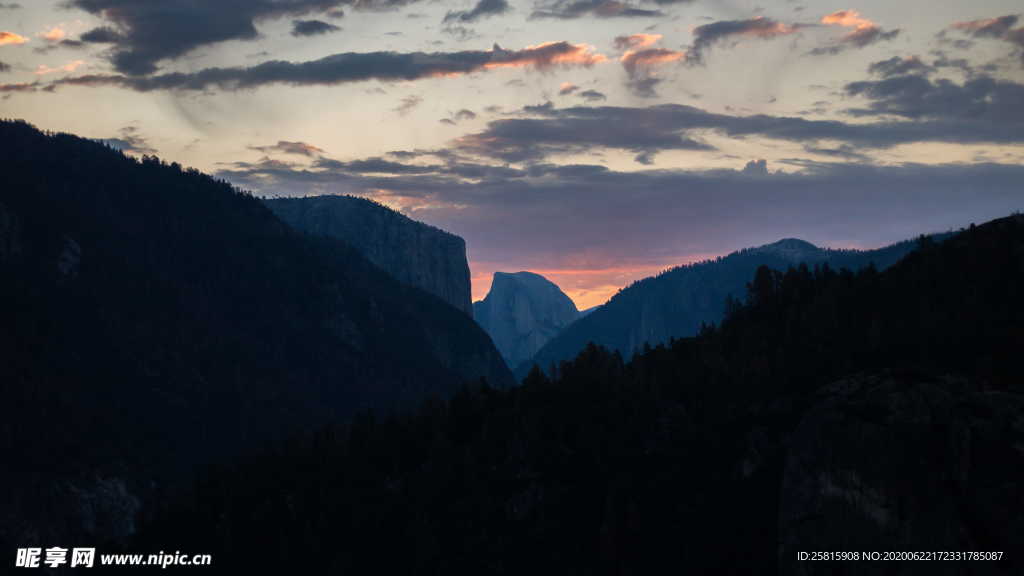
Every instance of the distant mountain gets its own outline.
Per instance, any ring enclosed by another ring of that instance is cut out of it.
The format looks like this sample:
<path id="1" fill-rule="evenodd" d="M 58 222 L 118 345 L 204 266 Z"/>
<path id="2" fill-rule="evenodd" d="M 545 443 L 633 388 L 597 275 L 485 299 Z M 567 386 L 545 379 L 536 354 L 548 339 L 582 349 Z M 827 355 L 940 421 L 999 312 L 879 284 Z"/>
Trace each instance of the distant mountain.
<path id="1" fill-rule="evenodd" d="M 513 384 L 511 375 L 486 333 L 465 314 L 418 289 L 399 283 L 342 241 L 297 233 L 277 218 L 260 200 L 205 175 L 148 158 L 138 162 L 98 143 L 67 135 L 47 135 L 22 122 L 0 122 L 0 325 L 0 452 L 19 472 L 0 475 L 0 543 L 32 533 L 48 542 L 70 542 L 77 528 L 97 543 L 124 537 L 154 492 L 168 490 L 174 479 L 187 479 L 197 463 L 224 458 L 310 428 L 343 420 L 368 406 L 386 412 L 412 407 L 428 396 L 443 396 L 484 379 L 497 388 Z"/>
<path id="2" fill-rule="evenodd" d="M 514 367 L 528 360 L 547 342 L 560 331 L 580 317 L 574 302 L 556 285 L 540 275 L 528 272 L 509 273 L 495 272 L 488 296 L 473 304 L 475 320 L 486 330 L 509 365 Z"/>
<path id="3" fill-rule="evenodd" d="M 316 235 L 322 235 L 343 240 L 372 262 L 402 282 L 434 294 L 467 314 L 472 314 L 470 275 L 464 239 L 415 220 L 382 205 L 363 198 L 330 195 L 302 198 L 266 199 L 265 203 L 281 219 L 298 230 Z"/>
<path id="4" fill-rule="evenodd" d="M 535 363 L 546 370 L 553 364 L 574 358 L 591 341 L 629 357 L 647 343 L 653 346 L 670 340 L 695 335 L 703 324 L 719 323 L 723 317 L 727 296 L 741 300 L 746 293 L 746 285 L 758 267 L 763 265 L 780 271 L 803 263 L 811 267 L 826 264 L 834 268 L 859 269 L 873 263 L 880 270 L 889 267 L 914 248 L 915 241 L 906 241 L 879 249 L 866 251 L 823 249 L 803 240 L 788 238 L 771 244 L 742 250 L 716 259 L 675 268 L 637 282 L 616 294 L 610 301 L 565 329 L 550 341 L 529 360 L 514 367 L 520 380 Z"/>

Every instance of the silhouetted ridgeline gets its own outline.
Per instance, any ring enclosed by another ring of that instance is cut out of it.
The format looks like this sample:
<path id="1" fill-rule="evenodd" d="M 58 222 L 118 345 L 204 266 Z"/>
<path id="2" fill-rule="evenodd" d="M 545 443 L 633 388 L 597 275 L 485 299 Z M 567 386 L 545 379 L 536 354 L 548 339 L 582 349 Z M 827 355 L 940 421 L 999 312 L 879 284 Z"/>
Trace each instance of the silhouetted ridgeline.
<path id="1" fill-rule="evenodd" d="M 1018 543 L 1024 515 L 1024 367 L 1019 356 L 1024 344 L 1024 216 L 1016 215 L 963 231 L 938 245 L 925 238 L 918 249 L 884 272 L 869 266 L 857 273 L 802 266 L 783 273 L 761 267 L 749 281 L 748 296 L 719 327 L 642 352 L 627 364 L 619 354 L 591 346 L 549 378 L 535 369 L 520 388 L 466 391 L 401 418 L 361 417 L 347 427 L 329 429 L 252 460 L 205 474 L 190 497 L 169 503 L 132 545 L 214 551 L 224 573 L 286 572 L 434 574 L 849 574 L 1022 573 L 1024 566 Z M 1003 551 L 1001 562 L 796 562 L 797 551 Z"/>
<path id="2" fill-rule="evenodd" d="M 741 250 L 720 258 L 668 270 L 656 276 L 638 281 L 616 294 L 611 300 L 571 325 L 552 339 L 528 361 L 513 367 L 520 381 L 535 363 L 545 370 L 562 361 L 573 358 L 590 342 L 618 351 L 627 358 L 647 344 L 667 343 L 671 338 L 695 336 L 703 324 L 719 323 L 724 315 L 726 298 L 742 299 L 746 285 L 760 265 L 781 271 L 804 262 L 810 266 L 827 263 L 835 269 L 846 268 L 856 271 L 872 263 L 879 271 L 895 263 L 914 247 L 914 241 L 906 241 L 879 249 L 866 251 L 823 249 L 798 239 L 785 239 L 772 244 Z M 938 235 L 934 239 L 941 239 L 947 235 Z"/>
<path id="3" fill-rule="evenodd" d="M 565 327 L 578 319 L 579 313 L 573 301 L 556 285 L 540 275 L 528 272 L 507 273 L 495 271 L 489 292 L 484 299 L 473 304 L 475 320 L 486 330 L 510 367 L 514 367 L 528 360 L 548 341 Z"/>
<path id="4" fill-rule="evenodd" d="M 295 228 L 311 234 L 328 236 L 342 240 L 397 279 L 439 297 L 467 314 L 472 315 L 470 274 L 464 240 L 457 236 L 409 218 L 402 214 L 370 200 L 348 196 L 317 196 L 304 198 L 281 198 L 264 200 L 268 207 L 284 221 Z"/>
<path id="5" fill-rule="evenodd" d="M 15 541 L 47 545 L 72 544 L 58 536 L 85 532 L 95 542 L 128 537 L 137 516 L 173 479 L 192 475 L 195 465 L 215 456 L 235 458 L 241 449 L 341 419 L 368 405 L 386 411 L 413 406 L 431 395 L 447 395 L 459 386 L 484 379 L 498 388 L 512 384 L 511 376 L 489 338 L 468 316 L 420 290 L 400 284 L 342 242 L 295 233 L 256 199 L 206 175 L 148 158 L 137 161 L 97 143 L 68 135 L 44 135 L 25 123 L 0 121 L 0 325 L 0 450 L 6 467 L 0 482 L 0 542 L 7 551 Z"/>

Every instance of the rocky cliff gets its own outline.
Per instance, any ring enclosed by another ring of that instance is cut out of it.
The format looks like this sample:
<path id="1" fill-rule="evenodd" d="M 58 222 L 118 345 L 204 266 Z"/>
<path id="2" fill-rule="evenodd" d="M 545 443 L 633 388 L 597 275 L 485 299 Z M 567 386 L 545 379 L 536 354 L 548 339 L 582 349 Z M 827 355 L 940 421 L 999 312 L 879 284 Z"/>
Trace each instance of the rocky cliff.
<path id="1" fill-rule="evenodd" d="M 573 322 L 580 316 L 574 303 L 563 293 L 559 287 L 542 276 L 528 272 L 509 273 L 495 272 L 491 288 L 484 300 L 474 303 L 473 307 L 476 320 L 490 335 L 498 349 L 512 368 L 532 357 L 540 348 L 565 327 Z"/>
<path id="2" fill-rule="evenodd" d="M 417 287 L 444 300 L 467 314 L 472 315 L 470 275 L 464 240 L 457 236 L 409 218 L 384 206 L 365 199 L 348 196 L 320 196 L 304 198 L 275 199 L 265 200 L 266 205 L 281 219 L 296 229 L 310 234 L 327 236 L 343 240 L 376 265 L 403 283 Z"/>

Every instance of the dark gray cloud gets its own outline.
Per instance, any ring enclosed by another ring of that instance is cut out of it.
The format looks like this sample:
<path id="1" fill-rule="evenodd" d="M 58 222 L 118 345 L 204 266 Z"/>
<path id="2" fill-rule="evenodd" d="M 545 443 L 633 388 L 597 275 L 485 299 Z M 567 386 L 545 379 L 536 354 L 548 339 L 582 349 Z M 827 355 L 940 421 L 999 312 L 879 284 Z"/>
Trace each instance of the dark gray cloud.
<path id="1" fill-rule="evenodd" d="M 851 110 L 855 115 L 888 115 L 916 119 L 970 122 L 977 126 L 1001 126 L 1021 131 L 1024 121 L 1024 85 L 987 76 L 974 77 L 961 84 L 945 79 L 932 80 L 918 75 L 888 77 L 878 81 L 861 81 L 848 84 L 844 88 L 847 95 L 867 98 L 870 102 L 867 108 Z"/>
<path id="2" fill-rule="evenodd" d="M 1024 65 L 1024 26 L 1014 29 L 1013 26 L 1019 22 L 1019 15 L 1007 15 L 1001 17 L 986 19 L 961 22 L 957 22 L 951 25 L 949 29 L 961 31 L 975 38 L 991 38 L 1003 40 L 1014 46 L 1020 56 L 1022 65 Z M 939 38 L 945 38 L 941 34 Z"/>
<path id="3" fill-rule="evenodd" d="M 321 148 L 305 142 L 297 141 L 286 141 L 282 140 L 273 145 L 255 146 L 249 146 L 249 149 L 259 151 L 266 154 L 274 153 L 296 155 L 311 157 L 320 156 L 324 152 Z"/>
<path id="4" fill-rule="evenodd" d="M 4 62 L 0 61 L 0 73 L 7 72 L 11 71 L 11 66 L 8 64 Z"/>
<path id="5" fill-rule="evenodd" d="M 963 31 L 975 37 L 1002 38 L 1006 36 L 1017 23 L 1020 18 L 1016 15 L 1007 15 L 995 18 L 954 23 L 951 28 Z"/>
<path id="6" fill-rule="evenodd" d="M 444 18 L 443 22 L 457 22 L 470 23 L 486 17 L 507 13 L 511 8 L 506 0 L 480 0 L 471 10 L 465 11 L 449 11 Z"/>
<path id="7" fill-rule="evenodd" d="M 121 37 L 119 33 L 111 27 L 101 26 L 90 30 L 84 33 L 80 37 L 80 41 L 87 43 L 115 43 L 120 41 Z"/>
<path id="8" fill-rule="evenodd" d="M 477 50 L 453 52 L 415 53 L 384 52 L 342 53 L 304 62 L 270 61 L 249 67 L 210 68 L 188 73 L 170 73 L 151 76 L 107 75 L 93 75 L 65 78 L 54 82 L 51 86 L 73 85 L 84 86 L 115 85 L 139 91 L 170 90 L 246 89 L 272 84 L 307 85 L 332 85 L 376 79 L 383 81 L 414 80 L 433 77 L 466 74 L 494 68 L 514 67 L 546 69 L 558 66 L 577 66 L 588 67 L 603 60 L 602 56 L 593 53 L 588 46 L 563 42 L 548 43 L 519 50 L 506 50 L 497 45 L 488 51 Z"/>
<path id="9" fill-rule="evenodd" d="M 910 74 L 927 74 L 933 71 L 933 67 L 925 63 L 916 56 L 901 58 L 895 56 L 889 59 L 873 62 L 868 69 L 870 73 L 885 78 Z"/>
<path id="10" fill-rule="evenodd" d="M 578 93 L 579 97 L 588 102 L 592 102 L 603 101 L 607 99 L 606 95 L 596 90 L 590 89 Z"/>
<path id="11" fill-rule="evenodd" d="M 329 12 L 345 5 L 370 9 L 387 8 L 406 4 L 408 0 L 249 0 L 185 1 L 141 0 L 68 0 L 70 6 L 78 8 L 103 19 L 116 34 L 105 39 L 116 45 L 110 59 L 119 72 L 134 75 L 153 74 L 161 61 L 177 58 L 197 48 L 229 40 L 250 40 L 259 36 L 255 23 L 260 20 Z"/>
<path id="12" fill-rule="evenodd" d="M 129 125 L 122 128 L 119 132 L 119 137 L 107 138 L 96 140 L 113 148 L 124 152 L 145 155 L 155 155 L 157 152 L 141 134 L 139 130 L 136 126 Z"/>
<path id="13" fill-rule="evenodd" d="M 962 96 L 952 84 L 958 102 L 975 104 L 970 110 L 956 110 L 957 104 L 941 98 L 926 98 L 931 112 L 912 115 L 910 110 L 899 108 L 901 93 L 890 80 L 875 83 L 864 83 L 848 88 L 851 94 L 865 96 L 873 102 L 862 114 L 898 113 L 917 120 L 886 120 L 869 123 L 855 123 L 764 115 L 738 116 L 712 113 L 690 106 L 668 104 L 646 107 L 589 107 L 555 108 L 549 104 L 526 108 L 522 116 L 492 120 L 483 131 L 460 138 L 455 145 L 463 152 L 510 161 L 536 160 L 550 154 L 591 151 L 597 148 L 620 149 L 636 153 L 666 150 L 706 150 L 712 148 L 701 140 L 701 134 L 707 131 L 733 138 L 759 137 L 815 145 L 823 141 L 835 141 L 866 150 L 917 142 L 992 143 L 1024 143 L 1024 132 L 1018 128 L 1023 109 L 1012 105 L 1021 85 L 997 82 L 994 87 L 976 83 L 959 87 L 972 97 Z M 984 114 L 977 113 L 978 100 L 993 98 Z M 910 93 L 924 96 L 922 90 Z M 942 109 L 954 109 L 943 115 Z"/>
<path id="14" fill-rule="evenodd" d="M 694 39 L 685 56 L 688 63 L 703 63 L 705 54 L 710 47 L 728 40 L 735 40 L 743 37 L 768 39 L 795 33 L 799 29 L 799 25 L 789 25 L 764 17 L 758 17 L 753 19 L 720 21 L 696 27 L 693 31 Z"/>
<path id="15" fill-rule="evenodd" d="M 18 9 L 22 8 L 22 4 L 16 3 L 10 2 L 12 3 L 0 3 L 0 9 L 10 9 L 8 10 Z"/>
<path id="16" fill-rule="evenodd" d="M 461 109 L 449 115 L 449 117 L 441 119 L 440 122 L 451 125 L 457 125 L 459 122 L 467 120 L 472 120 L 477 118 L 477 114 L 471 110 L 467 109 Z"/>
<path id="17" fill-rule="evenodd" d="M 324 21 L 318 20 L 294 20 L 292 23 L 292 30 L 291 35 L 297 37 L 321 35 L 342 30 L 339 27 Z"/>
<path id="18" fill-rule="evenodd" d="M 266 195 L 345 193 L 368 195 L 407 207 L 416 217 L 465 237 L 475 262 L 499 262 L 512 266 L 551 268 L 574 265 L 608 266 L 660 262 L 700 254 L 715 254 L 796 235 L 822 245 L 871 247 L 929 232 L 941 231 L 1000 216 L 1024 207 L 1019 183 L 1024 181 L 1024 166 L 995 164 L 879 167 L 860 164 L 804 164 L 804 173 L 780 172 L 779 167 L 753 162 L 745 173 L 739 160 L 735 169 L 695 172 L 664 170 L 618 172 L 601 166 L 535 164 L 522 171 L 495 166 L 468 177 L 460 172 L 460 161 L 423 168 L 378 164 L 365 173 L 342 165 L 329 169 L 291 168 L 274 165 L 235 167 L 217 174 L 238 185 Z"/>
<path id="19" fill-rule="evenodd" d="M 417 95 L 410 95 L 403 98 L 402 100 L 393 110 L 401 116 L 406 115 L 421 104 L 423 100 L 421 96 Z"/>
<path id="20" fill-rule="evenodd" d="M 548 3 L 538 4 L 531 14 L 530 18 L 575 19 L 585 17 L 608 18 L 644 18 L 661 17 L 666 15 L 659 10 L 649 10 L 615 0 L 556 0 Z"/>

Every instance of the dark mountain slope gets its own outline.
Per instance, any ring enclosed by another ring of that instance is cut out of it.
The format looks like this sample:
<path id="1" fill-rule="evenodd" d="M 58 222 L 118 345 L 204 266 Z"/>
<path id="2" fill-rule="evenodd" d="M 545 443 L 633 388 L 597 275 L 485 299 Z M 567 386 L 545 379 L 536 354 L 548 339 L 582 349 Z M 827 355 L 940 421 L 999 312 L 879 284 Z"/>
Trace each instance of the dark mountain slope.
<path id="1" fill-rule="evenodd" d="M 398 283 L 342 242 L 306 237 L 280 222 L 260 201 L 199 173 L 149 159 L 138 162 L 94 142 L 67 135 L 46 135 L 23 123 L 4 122 L 0 126 L 0 325 L 0 452 L 18 471 L 0 479 L 1 508 L 20 518 L 47 518 L 26 508 L 63 497 L 18 498 L 21 489 L 54 490 L 90 497 L 107 478 L 141 499 L 172 477 L 191 474 L 191 465 L 346 417 L 366 405 L 386 410 L 408 407 L 430 395 L 445 395 L 465 383 L 485 378 L 496 387 L 512 384 L 510 374 L 486 334 L 470 318 L 428 294 Z"/>
<path id="2" fill-rule="evenodd" d="M 1024 366 L 1018 358 L 1024 343 L 1024 218 L 1018 215 L 968 229 L 938 245 L 928 242 L 884 273 L 869 267 L 857 273 L 801 267 L 782 273 L 761 267 L 751 279 L 748 297 L 719 327 L 643 352 L 626 364 L 618 353 L 591 346 L 549 378 L 534 370 L 520 388 L 468 391 L 399 419 L 361 417 L 345 428 L 328 430 L 230 470 L 208 473 L 190 498 L 173 504 L 142 533 L 136 547 L 168 546 L 215 551 L 226 574 L 273 568 L 319 573 L 518 574 L 534 572 L 580 574 L 849 574 L 1022 573 L 1024 561 L 1015 549 L 1024 520 Z M 1003 551 L 1001 561 L 797 561 L 799 551 Z"/>
<path id="3" fill-rule="evenodd" d="M 574 357 L 590 342 L 615 350 L 628 357 L 646 344 L 655 345 L 677 338 L 696 335 L 702 324 L 720 323 L 725 311 L 727 297 L 741 299 L 756 268 L 763 265 L 779 271 L 803 263 L 810 265 L 829 263 L 833 268 L 859 269 L 872 263 L 879 269 L 884 269 L 896 262 L 915 246 L 909 241 L 870 251 L 822 249 L 799 239 L 784 239 L 773 244 L 742 250 L 714 260 L 678 267 L 636 282 L 618 293 L 607 303 L 568 327 L 551 340 L 529 361 L 513 368 L 520 380 L 534 363 L 545 369 Z"/>
<path id="4" fill-rule="evenodd" d="M 279 218 L 296 229 L 315 235 L 322 235 L 339 239 L 353 247 L 369 260 L 399 280 L 435 295 L 467 314 L 472 315 L 470 276 L 464 240 L 457 236 L 409 218 L 391 209 L 366 199 L 347 196 L 315 196 L 317 197 L 268 199 L 264 201 Z"/>

